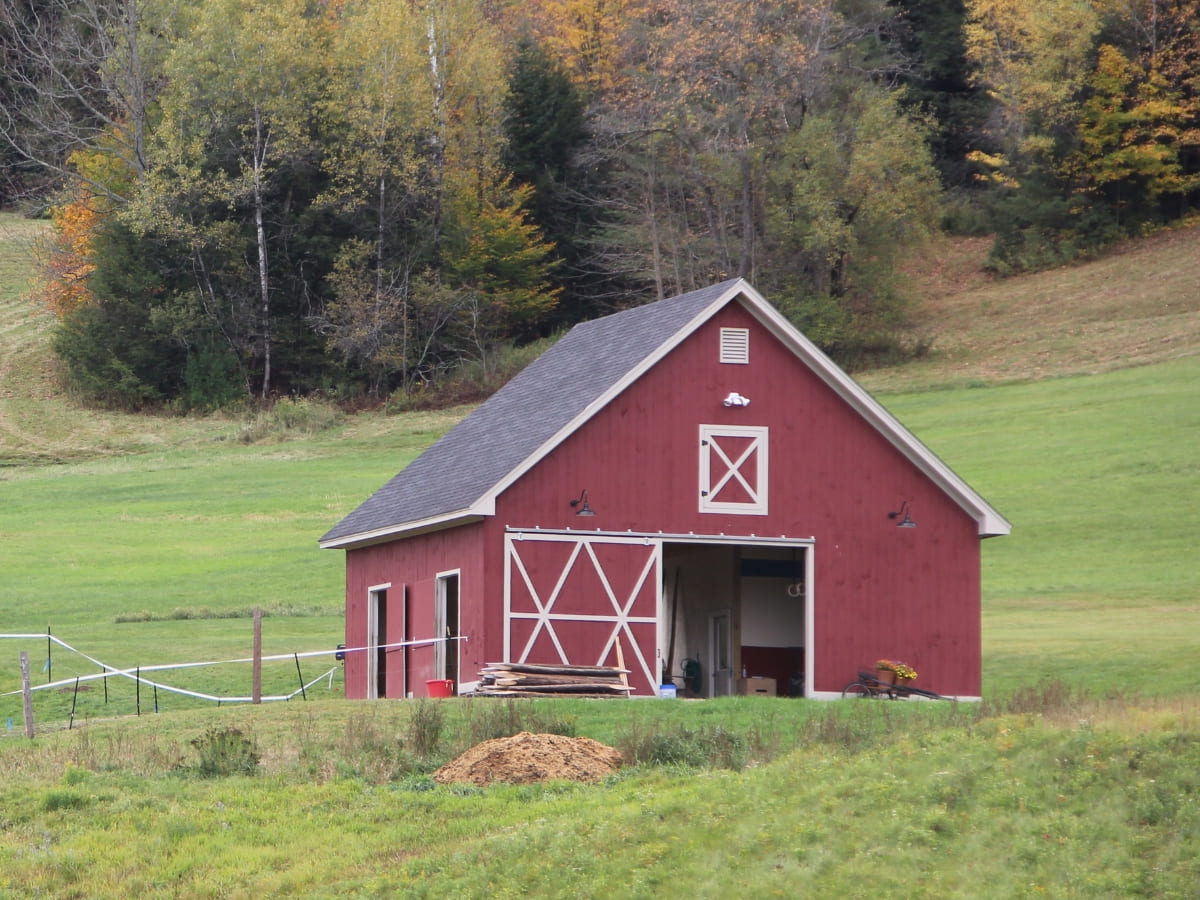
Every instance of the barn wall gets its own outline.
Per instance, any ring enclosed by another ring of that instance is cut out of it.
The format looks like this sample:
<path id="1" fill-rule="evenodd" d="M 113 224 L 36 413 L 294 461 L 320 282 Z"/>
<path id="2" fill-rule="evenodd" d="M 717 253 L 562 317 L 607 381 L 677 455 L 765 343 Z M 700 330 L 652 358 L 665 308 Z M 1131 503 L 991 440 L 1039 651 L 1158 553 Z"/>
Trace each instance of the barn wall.
<path id="1" fill-rule="evenodd" d="M 975 522 L 825 385 L 739 305 L 731 303 L 500 496 L 494 526 L 592 529 L 815 538 L 815 670 L 807 675 L 815 691 L 838 691 L 859 668 L 883 656 L 903 659 L 921 672 L 918 684 L 943 693 L 978 696 L 980 685 L 979 539 Z M 764 516 L 699 511 L 699 429 L 701 424 L 769 427 L 770 503 Z M 749 365 L 718 363 L 720 327 L 749 328 L 751 337 Z M 886 515 L 907 498 L 918 528 L 901 529 Z M 567 502 L 586 488 L 596 518 L 578 519 Z M 721 401 L 733 390 L 751 399 L 749 407 L 725 407 Z M 489 567 L 495 550 L 495 539 L 488 540 Z"/>
<path id="2" fill-rule="evenodd" d="M 367 638 L 367 598 L 370 587 L 391 583 L 388 592 L 388 642 L 434 638 L 435 591 L 437 574 L 460 569 L 460 605 L 461 633 L 470 639 L 458 643 L 461 679 L 471 679 L 484 662 L 485 636 L 482 525 L 478 523 L 398 541 L 347 551 L 346 606 L 346 645 L 352 648 L 365 646 Z M 434 677 L 434 650 L 431 646 L 410 650 L 407 657 L 408 688 L 416 697 L 427 696 L 426 681 Z M 366 696 L 367 661 L 364 653 L 348 653 L 345 662 L 346 697 L 361 698 Z M 403 697 L 404 652 L 388 653 L 387 696 Z M 407 593 L 407 633 L 399 633 L 400 611 Z"/>

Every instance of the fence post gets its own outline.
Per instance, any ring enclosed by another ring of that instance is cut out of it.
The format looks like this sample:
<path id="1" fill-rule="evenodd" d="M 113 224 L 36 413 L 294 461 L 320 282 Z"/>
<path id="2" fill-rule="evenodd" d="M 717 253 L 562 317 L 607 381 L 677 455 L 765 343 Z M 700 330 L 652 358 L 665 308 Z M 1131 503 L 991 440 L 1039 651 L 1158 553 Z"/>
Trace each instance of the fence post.
<path id="1" fill-rule="evenodd" d="M 75 683 L 74 690 L 69 718 L 68 730 L 73 729 L 73 723 L 75 715 L 80 679 L 77 675 Z"/>
<path id="2" fill-rule="evenodd" d="M 28 653 L 23 650 L 20 654 L 20 664 L 22 679 L 23 704 L 26 735 L 31 740 L 34 736 L 34 729 Z"/>
<path id="3" fill-rule="evenodd" d="M 261 704 L 262 676 L 262 609 L 255 607 L 253 615 L 252 692 L 252 704 Z"/>
<path id="4" fill-rule="evenodd" d="M 298 675 L 302 697 L 302 699 L 307 700 L 306 692 L 297 652 L 294 652 L 294 657 Z"/>

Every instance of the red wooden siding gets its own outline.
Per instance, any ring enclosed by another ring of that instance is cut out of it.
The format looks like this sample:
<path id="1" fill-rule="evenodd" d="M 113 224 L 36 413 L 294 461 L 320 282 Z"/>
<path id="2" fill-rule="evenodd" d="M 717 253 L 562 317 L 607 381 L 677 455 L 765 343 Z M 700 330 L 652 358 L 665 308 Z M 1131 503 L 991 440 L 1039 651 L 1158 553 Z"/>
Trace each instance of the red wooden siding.
<path id="1" fill-rule="evenodd" d="M 408 638 L 432 638 L 436 577 L 443 572 L 460 569 L 461 632 L 470 638 L 460 646 L 460 680 L 469 681 L 486 662 L 509 656 L 534 661 L 617 662 L 611 639 L 616 629 L 639 696 L 649 694 L 657 680 L 655 625 L 636 621 L 615 629 L 614 616 L 655 617 L 662 575 L 657 569 L 639 586 L 651 544 L 591 542 L 596 563 L 566 565 L 578 542 L 524 541 L 520 554 L 525 573 L 515 572 L 506 550 L 506 528 L 557 530 L 812 538 L 814 669 L 806 674 L 810 691 L 837 692 L 864 666 L 883 656 L 905 660 L 920 672 L 919 685 L 945 694 L 980 695 L 980 551 L 977 523 L 736 302 L 715 316 L 496 498 L 496 516 L 477 523 L 347 552 L 347 645 L 365 644 L 367 588 L 390 583 L 389 604 L 401 601 L 407 584 Z M 751 444 L 748 436 L 717 440 L 728 463 L 709 461 L 708 481 L 702 486 L 701 425 L 734 432 L 741 428 L 766 429 L 765 443 L 737 467 L 742 477 L 725 477 Z M 749 363 L 720 364 L 720 328 L 748 329 Z M 408 689 L 421 697 L 434 668 L 432 651 L 408 653 Z M 360 652 L 346 657 L 347 696 L 365 696 L 366 661 Z M 762 487 L 754 462 L 760 453 L 769 461 L 765 481 L 769 496 L 765 514 L 746 510 Z M 600 618 L 556 622 L 553 635 L 537 617 L 552 595 L 556 615 Z M 918 528 L 901 530 L 887 515 L 906 499 Z M 568 503 L 585 488 L 596 517 L 578 518 Z M 716 487 L 716 502 L 734 505 L 718 512 L 704 511 L 701 489 Z M 749 406 L 723 405 L 732 391 L 751 399 Z M 400 690 L 399 675 L 388 668 L 388 693 Z M 510 617 L 505 618 L 506 574 L 508 578 Z"/>
<path id="2" fill-rule="evenodd" d="M 816 664 L 808 682 L 816 691 L 835 691 L 852 678 L 857 667 L 883 656 L 903 658 L 918 668 L 921 683 L 946 694 L 979 695 L 979 539 L 974 521 L 741 307 L 735 303 L 711 319 L 499 497 L 495 526 L 566 528 L 815 538 Z M 699 429 L 701 425 L 768 427 L 770 501 L 767 515 L 704 513 L 699 510 Z M 720 327 L 748 327 L 751 341 L 749 365 L 718 363 Z M 918 528 L 901 530 L 886 515 L 908 499 Z M 587 488 L 595 518 L 576 518 L 567 502 Z M 725 407 L 722 401 L 733 390 L 751 399 L 748 407 Z"/>
<path id="3" fill-rule="evenodd" d="M 372 586 L 391 583 L 388 593 L 389 612 L 403 601 L 402 586 L 408 585 L 406 640 L 433 639 L 436 575 L 452 569 L 460 569 L 460 599 L 461 633 L 469 639 L 458 643 L 462 680 L 472 679 L 484 663 L 485 637 L 482 525 L 472 524 L 449 530 L 347 551 L 346 643 L 349 648 L 364 647 L 367 637 L 367 593 Z M 418 697 L 426 695 L 426 681 L 434 677 L 433 647 L 415 649 L 408 654 L 408 690 Z M 345 662 L 346 695 L 353 698 L 366 697 L 366 653 L 348 653 Z M 405 653 L 388 653 L 387 691 L 389 696 L 401 696 Z M 388 615 L 388 642 L 401 639 L 395 630 L 402 618 Z"/>

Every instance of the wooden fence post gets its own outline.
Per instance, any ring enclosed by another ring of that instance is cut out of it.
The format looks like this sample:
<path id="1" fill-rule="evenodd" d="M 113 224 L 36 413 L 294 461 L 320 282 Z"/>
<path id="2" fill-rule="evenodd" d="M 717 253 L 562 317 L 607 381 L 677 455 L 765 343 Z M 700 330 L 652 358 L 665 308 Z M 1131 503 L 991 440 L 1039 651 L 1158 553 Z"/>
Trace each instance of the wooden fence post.
<path id="1" fill-rule="evenodd" d="M 34 737 L 34 729 L 28 652 L 22 651 L 20 655 L 20 659 L 25 727 L 27 737 L 31 739 Z"/>
<path id="2" fill-rule="evenodd" d="M 260 608 L 255 608 L 253 615 L 252 692 L 252 704 L 261 704 L 262 676 L 262 612 Z"/>

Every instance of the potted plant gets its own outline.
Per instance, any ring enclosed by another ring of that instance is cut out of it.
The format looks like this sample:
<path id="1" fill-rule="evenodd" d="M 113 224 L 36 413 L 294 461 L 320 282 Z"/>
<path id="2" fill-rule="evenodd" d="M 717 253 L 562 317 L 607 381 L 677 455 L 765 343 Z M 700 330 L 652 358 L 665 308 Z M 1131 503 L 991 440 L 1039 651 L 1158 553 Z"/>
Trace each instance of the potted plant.
<path id="1" fill-rule="evenodd" d="M 908 683 L 916 679 L 918 674 L 915 669 L 905 663 L 886 659 L 880 659 L 875 663 L 876 677 L 879 681 L 887 683 Z"/>

